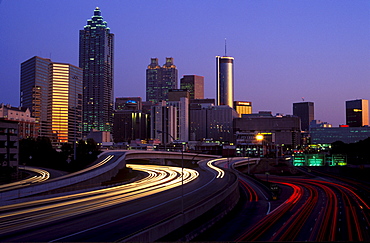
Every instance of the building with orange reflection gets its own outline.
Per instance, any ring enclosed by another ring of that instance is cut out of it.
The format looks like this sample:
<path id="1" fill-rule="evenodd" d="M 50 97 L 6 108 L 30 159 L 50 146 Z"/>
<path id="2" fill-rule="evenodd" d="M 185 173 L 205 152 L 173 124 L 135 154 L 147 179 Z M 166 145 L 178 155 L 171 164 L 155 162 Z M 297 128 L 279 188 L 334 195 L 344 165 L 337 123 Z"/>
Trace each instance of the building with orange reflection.
<path id="1" fill-rule="evenodd" d="M 70 64 L 53 62 L 49 59 L 42 58 L 35 56 L 22 63 L 21 68 L 21 107 L 29 108 L 33 117 L 35 117 L 39 136 L 49 137 L 53 145 L 57 146 L 63 143 L 72 143 L 81 138 L 82 112 L 82 69 L 76 66 Z"/>

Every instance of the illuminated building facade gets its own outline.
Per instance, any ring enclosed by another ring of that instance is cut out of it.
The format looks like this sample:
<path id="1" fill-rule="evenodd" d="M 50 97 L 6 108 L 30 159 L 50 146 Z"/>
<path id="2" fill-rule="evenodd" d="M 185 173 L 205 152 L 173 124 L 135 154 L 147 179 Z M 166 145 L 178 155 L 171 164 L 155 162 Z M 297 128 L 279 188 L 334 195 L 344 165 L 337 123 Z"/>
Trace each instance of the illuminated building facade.
<path id="1" fill-rule="evenodd" d="M 310 122 L 315 119 L 314 116 L 314 103 L 312 102 L 300 102 L 296 103 L 293 103 L 293 115 L 298 116 L 301 120 L 301 130 L 303 131 L 307 131 L 309 130 Z"/>
<path id="2" fill-rule="evenodd" d="M 76 140 L 81 139 L 82 105 L 82 69 L 71 64 L 52 62 L 51 60 L 38 57 L 34 57 L 21 64 L 21 106 L 31 110 L 31 115 L 35 117 L 39 136 L 49 137 L 55 147 L 62 143 L 72 143 Z"/>
<path id="3" fill-rule="evenodd" d="M 103 20 L 100 9 L 97 7 L 94 11 L 94 16 L 88 20 L 83 30 L 80 30 L 79 63 L 79 65 L 83 70 L 83 134 L 86 135 L 89 131 L 93 129 L 101 131 L 111 131 L 113 119 L 113 90 L 114 43 L 114 34 L 110 33 L 110 29 L 107 25 L 107 22 Z"/>
<path id="4" fill-rule="evenodd" d="M 53 144 L 72 143 L 81 138 L 82 108 L 82 69 L 71 64 L 57 63 L 50 63 L 50 73 L 51 77 L 50 82 L 49 105 L 48 114 L 48 120 L 51 127 L 51 139 Z"/>
<path id="5" fill-rule="evenodd" d="M 346 124 L 350 127 L 357 127 L 368 126 L 369 124 L 369 113 L 368 100 L 362 99 L 356 99 L 358 100 L 354 100 L 346 101 Z"/>
<path id="6" fill-rule="evenodd" d="M 178 83 L 178 70 L 174 64 L 174 60 L 170 57 L 166 57 L 166 63 L 161 67 L 159 66 L 157 58 L 151 58 L 151 62 L 148 66 L 146 70 L 146 101 L 150 101 L 154 104 L 156 104 L 160 101 L 168 101 L 168 93 L 170 89 L 177 89 Z"/>
<path id="7" fill-rule="evenodd" d="M 234 58 L 225 56 L 221 57 L 222 56 L 216 56 L 216 104 L 217 106 L 222 105 L 229 105 L 227 106 L 233 107 L 234 95 L 234 78 L 233 71 L 234 73 L 233 66 Z"/>
<path id="8" fill-rule="evenodd" d="M 190 94 L 190 99 L 204 99 L 204 78 L 203 76 L 193 75 L 184 75 L 180 80 L 180 89 L 185 89 L 189 90 Z"/>
<path id="9" fill-rule="evenodd" d="M 242 117 L 243 114 L 252 114 L 252 102 L 244 101 L 234 101 L 234 105 L 233 107 L 239 115 L 239 117 Z"/>

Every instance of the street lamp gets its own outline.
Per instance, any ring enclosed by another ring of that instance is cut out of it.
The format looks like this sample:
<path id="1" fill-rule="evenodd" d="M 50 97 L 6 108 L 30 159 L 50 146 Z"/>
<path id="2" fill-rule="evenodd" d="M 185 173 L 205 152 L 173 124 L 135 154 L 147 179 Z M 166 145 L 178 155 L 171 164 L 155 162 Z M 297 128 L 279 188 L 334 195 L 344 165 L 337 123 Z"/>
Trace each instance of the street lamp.
<path id="1" fill-rule="evenodd" d="M 255 138 L 256 138 L 256 140 L 262 143 L 262 149 L 264 149 L 263 146 L 264 135 L 262 134 L 257 134 Z M 268 181 L 268 172 L 269 174 L 268 169 L 268 161 L 266 158 L 266 172 L 265 170 L 266 178 L 267 183 Z"/>
<path id="2" fill-rule="evenodd" d="M 181 187 L 182 191 L 181 202 L 181 211 L 184 216 L 184 198 L 183 200 L 184 194 L 184 161 L 183 157 L 184 147 L 182 142 L 181 157 Z M 164 133 L 168 135 L 175 141 L 175 139 L 172 135 L 167 132 L 159 130 L 157 130 L 157 133 Z M 184 222 L 183 223 L 184 225 Z"/>

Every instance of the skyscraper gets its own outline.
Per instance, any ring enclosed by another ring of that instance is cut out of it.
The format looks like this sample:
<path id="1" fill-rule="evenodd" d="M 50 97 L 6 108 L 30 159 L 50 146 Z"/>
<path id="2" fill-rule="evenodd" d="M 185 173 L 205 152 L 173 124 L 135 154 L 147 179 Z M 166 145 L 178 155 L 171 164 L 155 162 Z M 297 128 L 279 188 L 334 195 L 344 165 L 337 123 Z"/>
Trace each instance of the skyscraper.
<path id="1" fill-rule="evenodd" d="M 314 103 L 312 102 L 299 102 L 297 103 L 293 103 L 293 115 L 300 117 L 301 121 L 301 130 L 306 131 L 310 130 L 309 129 L 309 126 L 311 121 L 314 120 Z"/>
<path id="2" fill-rule="evenodd" d="M 36 56 L 34 56 L 21 64 L 20 96 L 20 104 L 22 107 L 29 108 L 32 116 L 36 118 L 36 128 L 38 131 L 39 136 L 48 136 L 48 118 L 47 114 L 50 77 L 49 66 L 51 63 L 50 59 L 43 58 Z"/>
<path id="3" fill-rule="evenodd" d="M 173 58 L 167 56 L 166 62 L 161 68 L 158 64 L 158 58 L 151 58 L 151 62 L 148 66 L 146 72 L 146 101 L 150 101 L 156 104 L 160 101 L 165 100 L 163 101 L 168 101 L 168 93 L 170 89 L 177 89 L 178 83 L 178 71 L 175 65 L 174 66 Z"/>
<path id="4" fill-rule="evenodd" d="M 368 100 L 362 99 L 356 99 L 358 100 L 354 100 L 346 101 L 346 124 L 350 127 L 360 127 L 369 125 L 369 115 Z"/>
<path id="5" fill-rule="evenodd" d="M 190 94 L 190 99 L 204 99 L 204 78 L 203 76 L 193 75 L 184 75 L 180 80 L 180 89 L 185 89 L 189 90 Z"/>
<path id="6" fill-rule="evenodd" d="M 216 56 L 216 86 L 217 84 L 216 91 L 216 105 L 227 105 L 231 107 L 232 108 L 233 107 L 234 95 L 234 86 L 233 63 L 234 59 L 235 58 L 226 56 L 220 57 L 222 56 Z"/>
<path id="7" fill-rule="evenodd" d="M 21 107 L 29 108 L 36 119 L 37 128 L 40 136 L 45 136 L 50 138 L 54 146 L 58 145 L 62 143 L 72 143 L 77 139 L 81 139 L 82 105 L 82 69 L 70 64 L 53 62 L 49 59 L 41 58 L 36 56 L 26 61 L 21 64 Z"/>
<path id="8" fill-rule="evenodd" d="M 114 34 L 110 33 L 110 29 L 107 25 L 107 22 L 103 20 L 100 9 L 97 7 L 94 11 L 94 15 L 87 22 L 83 30 L 80 30 L 79 63 L 79 65 L 83 70 L 83 132 L 85 136 L 90 130 L 95 129 L 101 131 L 111 131 L 113 119 L 113 91 L 114 45 Z"/>

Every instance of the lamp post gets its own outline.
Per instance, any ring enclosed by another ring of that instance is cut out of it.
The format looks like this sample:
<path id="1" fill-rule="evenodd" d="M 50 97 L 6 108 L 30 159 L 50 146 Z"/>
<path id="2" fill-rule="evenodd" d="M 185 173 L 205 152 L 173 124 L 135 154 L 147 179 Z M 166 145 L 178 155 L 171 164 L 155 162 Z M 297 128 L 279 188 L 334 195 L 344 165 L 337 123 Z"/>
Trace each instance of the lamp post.
<path id="1" fill-rule="evenodd" d="M 264 135 L 262 134 L 257 134 L 255 138 L 256 138 L 257 141 L 261 142 L 262 146 L 263 149 L 263 147 Z M 266 160 L 266 172 L 265 170 L 266 178 L 267 183 L 268 181 L 268 172 L 269 174 L 268 169 L 268 160 Z"/>
<path id="2" fill-rule="evenodd" d="M 181 212 L 183 216 L 184 214 L 184 198 L 183 200 L 184 194 L 184 172 L 183 174 L 184 168 L 184 161 L 183 157 L 184 147 L 182 143 L 181 153 L 181 195 Z M 172 135 L 167 132 L 159 130 L 157 130 L 157 133 L 164 133 L 168 135 L 169 135 L 174 141 L 175 139 Z M 184 222 L 183 223 L 184 225 Z"/>

